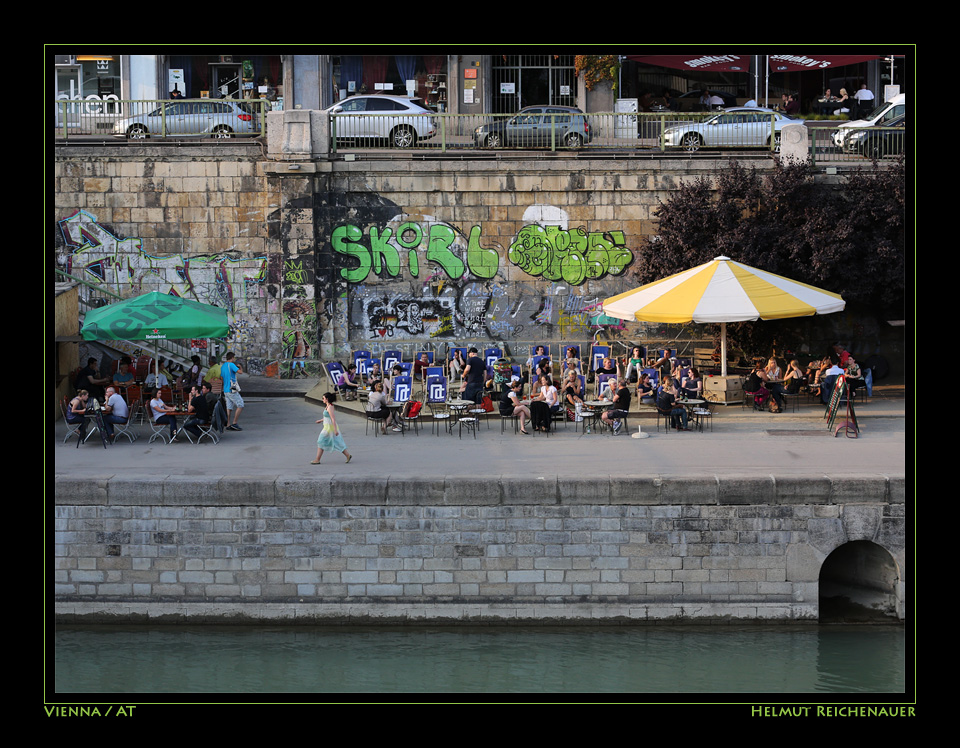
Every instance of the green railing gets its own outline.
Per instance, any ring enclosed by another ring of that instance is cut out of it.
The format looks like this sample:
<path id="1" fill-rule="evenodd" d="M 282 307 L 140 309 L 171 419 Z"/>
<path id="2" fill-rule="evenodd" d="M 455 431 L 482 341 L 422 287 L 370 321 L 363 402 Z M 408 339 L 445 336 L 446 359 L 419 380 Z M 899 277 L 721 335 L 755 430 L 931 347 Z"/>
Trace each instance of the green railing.
<path id="1" fill-rule="evenodd" d="M 376 148 L 434 150 L 478 149 L 489 151 L 516 149 L 575 150 L 605 148 L 696 153 L 712 149 L 752 149 L 771 152 L 778 150 L 780 126 L 791 123 L 767 111 L 705 113 L 563 113 L 482 115 L 384 113 L 372 114 L 332 113 L 330 125 L 333 152 Z"/>
<path id="2" fill-rule="evenodd" d="M 238 137 L 254 137 L 263 135 L 270 102 L 258 99 L 178 99 L 174 100 L 56 100 L 55 105 L 55 124 L 57 137 L 65 139 L 94 136 L 103 136 L 129 140 L 198 138 L 227 139 Z"/>
<path id="3" fill-rule="evenodd" d="M 810 128 L 810 155 L 813 163 L 821 165 L 836 163 L 856 163 L 863 164 L 874 160 L 879 161 L 901 155 L 906 147 L 905 127 L 819 127 L 815 126 Z"/>

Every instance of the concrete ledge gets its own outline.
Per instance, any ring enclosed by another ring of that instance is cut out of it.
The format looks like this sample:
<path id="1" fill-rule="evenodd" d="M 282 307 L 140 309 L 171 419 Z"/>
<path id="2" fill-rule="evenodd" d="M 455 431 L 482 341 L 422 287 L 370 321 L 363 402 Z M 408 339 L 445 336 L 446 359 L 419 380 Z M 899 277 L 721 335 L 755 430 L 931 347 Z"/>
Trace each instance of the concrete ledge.
<path id="1" fill-rule="evenodd" d="M 337 505 L 500 505 L 664 504 L 669 505 L 776 505 L 811 504 L 820 505 L 905 503 L 906 483 L 904 475 L 817 475 L 801 478 L 694 476 L 601 476 L 563 480 L 554 476 L 528 478 L 482 475 L 463 475 L 419 478 L 381 476 L 353 478 L 333 476 L 271 476 L 105 475 L 81 478 L 59 474 L 54 477 L 55 505 L 252 505 L 256 506 Z"/>
<path id="2" fill-rule="evenodd" d="M 318 604 L 302 603 L 229 603 L 57 602 L 54 615 L 59 624 L 146 624 L 250 624 L 255 623 L 337 625 L 440 625 L 446 623 L 481 625 L 636 625 L 648 623 L 731 624 L 762 621 L 772 623 L 817 623 L 816 604 L 750 602 L 721 604 L 704 601 L 677 603 L 587 603 L 525 604 L 521 602 L 486 603 L 462 602 L 409 604 L 372 603 Z"/>

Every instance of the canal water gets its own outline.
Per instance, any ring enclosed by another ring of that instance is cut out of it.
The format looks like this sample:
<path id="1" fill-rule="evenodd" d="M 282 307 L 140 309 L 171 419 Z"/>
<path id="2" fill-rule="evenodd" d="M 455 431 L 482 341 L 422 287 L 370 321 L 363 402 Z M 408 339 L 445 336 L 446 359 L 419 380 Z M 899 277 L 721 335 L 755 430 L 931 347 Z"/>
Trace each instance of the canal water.
<path id="1" fill-rule="evenodd" d="M 55 634 L 55 688 L 57 694 L 266 693 L 332 694 L 391 693 L 516 693 L 641 694 L 648 693 L 744 694 L 905 693 L 907 645 L 903 626 L 809 626 L 677 626 L 537 628 L 396 628 L 196 626 L 157 627 L 63 626 Z"/>

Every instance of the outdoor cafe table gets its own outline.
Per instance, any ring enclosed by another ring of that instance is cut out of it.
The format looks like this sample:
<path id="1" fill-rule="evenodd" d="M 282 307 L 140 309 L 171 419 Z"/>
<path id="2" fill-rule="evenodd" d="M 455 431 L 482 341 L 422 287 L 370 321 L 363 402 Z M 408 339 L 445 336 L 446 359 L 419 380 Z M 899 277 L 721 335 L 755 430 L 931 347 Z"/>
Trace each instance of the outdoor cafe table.
<path id="1" fill-rule="evenodd" d="M 603 411 L 612 406 L 614 402 L 607 400 L 589 400 L 582 403 L 590 410 L 582 410 L 581 415 L 583 419 L 584 427 L 584 433 L 590 433 L 590 422 L 595 429 L 599 426 Z"/>

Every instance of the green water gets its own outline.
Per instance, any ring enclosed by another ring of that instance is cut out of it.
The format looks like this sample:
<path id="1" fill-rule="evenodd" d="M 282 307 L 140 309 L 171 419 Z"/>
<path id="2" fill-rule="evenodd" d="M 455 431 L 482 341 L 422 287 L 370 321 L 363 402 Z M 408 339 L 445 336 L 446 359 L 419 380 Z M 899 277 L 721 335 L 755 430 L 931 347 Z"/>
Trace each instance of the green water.
<path id="1" fill-rule="evenodd" d="M 169 626 L 165 627 L 60 627 L 55 636 L 55 688 L 58 696 L 74 693 L 160 694 L 165 693 L 296 694 L 429 693 L 700 694 L 903 693 L 905 689 L 907 644 L 902 626 L 837 626 L 569 628 L 404 629 Z"/>

